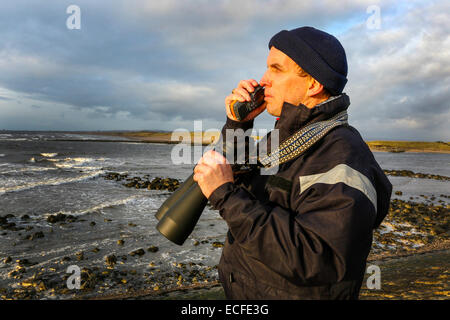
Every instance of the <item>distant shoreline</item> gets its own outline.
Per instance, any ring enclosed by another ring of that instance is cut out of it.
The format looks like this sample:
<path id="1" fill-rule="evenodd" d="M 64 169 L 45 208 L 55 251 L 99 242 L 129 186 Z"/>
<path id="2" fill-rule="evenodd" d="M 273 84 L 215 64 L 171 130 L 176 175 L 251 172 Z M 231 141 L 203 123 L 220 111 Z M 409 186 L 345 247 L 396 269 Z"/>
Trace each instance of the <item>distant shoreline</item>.
<path id="1" fill-rule="evenodd" d="M 436 141 L 438 142 L 428 142 L 406 141 L 367 141 L 366 143 L 372 151 L 383 152 L 391 152 L 395 153 L 406 152 L 439 153 L 450 154 L 450 143 L 446 142 Z"/>
<path id="2" fill-rule="evenodd" d="M 437 141 L 433 142 L 407 141 L 385 141 L 377 140 L 375 141 L 366 141 L 366 142 L 372 152 L 385 152 L 400 153 L 404 152 L 429 153 L 437 153 L 450 154 L 450 142 Z M 175 144 L 184 141 L 180 138 L 180 142 L 171 140 L 173 132 L 141 131 L 132 131 L 122 132 L 109 131 L 105 132 L 78 132 L 78 134 L 109 136 L 114 136 L 131 139 L 131 141 L 146 143 L 160 143 Z M 202 145 L 209 145 L 218 138 L 220 132 L 202 132 Z M 98 141 L 119 142 L 128 142 L 124 140 L 100 140 Z M 190 132 L 192 142 L 194 142 L 194 132 Z M 195 141 L 201 140 L 198 137 Z"/>

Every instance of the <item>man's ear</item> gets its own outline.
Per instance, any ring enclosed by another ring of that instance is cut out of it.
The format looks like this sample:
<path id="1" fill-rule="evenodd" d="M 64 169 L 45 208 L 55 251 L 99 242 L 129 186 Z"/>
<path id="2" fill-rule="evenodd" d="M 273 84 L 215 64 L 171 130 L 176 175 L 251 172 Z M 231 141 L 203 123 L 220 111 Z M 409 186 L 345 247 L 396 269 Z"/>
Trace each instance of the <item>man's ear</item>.
<path id="1" fill-rule="evenodd" d="M 315 79 L 311 77 L 310 84 L 309 82 L 309 87 L 307 91 L 306 95 L 310 97 L 315 96 L 321 93 L 322 92 L 324 92 L 324 88 L 322 84 L 320 83 Z"/>

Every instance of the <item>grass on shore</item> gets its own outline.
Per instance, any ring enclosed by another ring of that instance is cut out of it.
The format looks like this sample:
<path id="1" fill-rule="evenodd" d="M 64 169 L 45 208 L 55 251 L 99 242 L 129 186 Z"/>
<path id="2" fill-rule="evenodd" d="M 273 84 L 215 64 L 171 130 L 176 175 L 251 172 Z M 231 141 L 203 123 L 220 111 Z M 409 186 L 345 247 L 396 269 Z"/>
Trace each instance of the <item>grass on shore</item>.
<path id="1" fill-rule="evenodd" d="M 369 147 L 372 151 L 402 152 L 431 152 L 450 153 L 450 143 L 441 141 L 431 142 L 407 141 L 369 141 L 365 143 L 367 143 Z"/>
<path id="2" fill-rule="evenodd" d="M 427 152 L 450 153 L 450 142 L 437 141 L 435 142 L 405 141 L 383 141 L 378 140 L 374 141 L 366 141 L 367 144 L 372 151 L 397 152 Z M 117 132 L 111 131 L 109 132 L 95 132 L 94 134 L 126 137 L 146 141 L 153 141 L 170 142 L 172 139 L 173 132 L 145 131 L 133 131 Z M 219 137 L 220 132 L 214 131 L 202 132 L 202 141 L 204 142 L 211 143 Z M 186 138 L 181 138 L 182 134 L 179 135 L 175 134 L 174 138 L 177 137 L 179 142 L 180 141 Z M 191 141 L 194 141 L 195 132 L 190 132 Z"/>

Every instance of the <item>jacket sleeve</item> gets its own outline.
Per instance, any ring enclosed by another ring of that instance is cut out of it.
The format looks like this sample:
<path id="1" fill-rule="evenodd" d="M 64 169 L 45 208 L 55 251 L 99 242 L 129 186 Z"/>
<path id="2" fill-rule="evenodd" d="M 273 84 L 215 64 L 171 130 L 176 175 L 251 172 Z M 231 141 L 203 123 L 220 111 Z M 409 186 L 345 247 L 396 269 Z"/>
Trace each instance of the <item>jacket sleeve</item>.
<path id="1" fill-rule="evenodd" d="M 291 210 L 280 206 L 273 202 L 263 202 L 254 198 L 252 194 L 242 187 L 229 182 L 216 189 L 209 199 L 213 207 L 218 210 L 226 222 L 235 241 L 249 258 L 260 262 L 287 279 L 300 285 L 314 285 L 334 282 L 360 275 L 365 266 L 365 261 L 372 242 L 372 230 L 375 214 L 373 205 L 362 192 L 343 183 L 329 184 L 315 184 L 299 196 L 294 195 L 296 206 Z"/>
<path id="2" fill-rule="evenodd" d="M 216 142 L 215 151 L 222 153 L 227 157 L 228 161 L 234 164 L 240 164 L 245 163 L 249 156 L 248 152 L 250 144 L 254 144 L 254 140 L 246 131 L 253 128 L 254 120 L 246 121 L 245 122 L 232 120 L 227 117 L 226 122 L 221 131 L 221 134 L 217 143 Z"/>

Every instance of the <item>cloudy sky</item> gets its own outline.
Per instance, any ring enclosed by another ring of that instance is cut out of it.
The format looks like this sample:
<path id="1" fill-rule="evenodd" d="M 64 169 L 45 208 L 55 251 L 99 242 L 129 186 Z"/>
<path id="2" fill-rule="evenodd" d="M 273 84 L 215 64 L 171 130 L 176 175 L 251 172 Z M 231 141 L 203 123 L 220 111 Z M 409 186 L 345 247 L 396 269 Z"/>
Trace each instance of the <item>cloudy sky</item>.
<path id="1" fill-rule="evenodd" d="M 155 130 L 194 129 L 194 120 L 202 120 L 202 129 L 220 129 L 225 121 L 224 98 L 241 79 L 253 78 L 259 81 L 265 70 L 269 39 L 280 30 L 309 25 L 336 35 L 345 48 L 349 66 L 348 82 L 345 91 L 351 98 L 350 123 L 358 129 L 365 139 L 418 140 L 450 140 L 450 1 L 393 1 L 360 0 L 350 1 L 318 0 L 312 1 L 290 0 L 139 0 L 108 1 L 54 0 L 26 1 L 0 1 L 0 130 Z M 273 128 L 274 118 L 266 113 L 257 118 L 256 128 Z M 67 28 L 77 24 L 73 11 L 66 12 L 72 4 L 80 9 L 80 29 Z"/>

